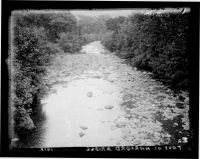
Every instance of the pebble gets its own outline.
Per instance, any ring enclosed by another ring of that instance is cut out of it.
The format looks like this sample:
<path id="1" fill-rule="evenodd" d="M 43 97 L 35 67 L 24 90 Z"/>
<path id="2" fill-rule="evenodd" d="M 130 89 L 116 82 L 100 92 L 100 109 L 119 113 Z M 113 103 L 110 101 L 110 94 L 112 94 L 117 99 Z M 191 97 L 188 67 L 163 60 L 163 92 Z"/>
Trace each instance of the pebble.
<path id="1" fill-rule="evenodd" d="M 134 97 L 133 96 L 132 94 L 127 94 L 123 96 L 123 100 L 125 101 L 130 100 Z"/>
<path id="2" fill-rule="evenodd" d="M 137 101 L 126 101 L 128 102 L 124 102 L 120 105 L 123 106 L 124 106 L 130 109 L 135 108 L 137 107 L 134 105 L 136 102 Z"/>
<path id="3" fill-rule="evenodd" d="M 178 126 L 178 123 L 174 123 L 175 126 Z"/>
<path id="4" fill-rule="evenodd" d="M 182 141 L 183 143 L 187 143 L 188 142 L 188 138 L 186 137 L 182 137 Z"/>
<path id="5" fill-rule="evenodd" d="M 158 138 L 153 138 L 152 141 L 156 143 L 157 143 L 161 140 Z"/>
<path id="6" fill-rule="evenodd" d="M 116 125 L 117 128 L 121 128 L 126 126 L 126 124 L 122 122 L 118 123 Z"/>
<path id="7" fill-rule="evenodd" d="M 140 140 L 136 140 L 132 143 L 135 145 L 140 145 L 142 142 Z"/>
<path id="8" fill-rule="evenodd" d="M 127 114 L 123 116 L 126 118 L 131 118 L 131 114 Z"/>

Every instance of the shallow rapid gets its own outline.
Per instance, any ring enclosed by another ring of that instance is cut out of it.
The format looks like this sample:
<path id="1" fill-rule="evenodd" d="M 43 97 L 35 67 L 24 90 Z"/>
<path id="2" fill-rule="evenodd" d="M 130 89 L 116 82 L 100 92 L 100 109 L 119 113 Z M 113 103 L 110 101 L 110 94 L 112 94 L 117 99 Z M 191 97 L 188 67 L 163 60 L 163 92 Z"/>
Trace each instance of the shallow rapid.
<path id="1" fill-rule="evenodd" d="M 143 71 L 139 71 L 126 64 L 124 60 L 109 52 L 104 49 L 100 42 L 93 42 L 83 47 L 80 54 L 73 54 L 57 55 L 48 69 L 47 76 L 45 77 L 48 88 L 48 93 L 41 99 L 42 111 L 45 116 L 45 120 L 39 124 L 40 133 L 39 137 L 32 136 L 36 142 L 31 145 L 30 144 L 26 147 L 65 147 L 88 146 L 149 146 L 173 144 L 174 145 L 183 144 L 183 138 L 188 138 L 189 122 L 189 100 L 187 91 L 176 94 L 169 88 L 165 86 L 160 82 L 152 78 L 151 73 Z"/>

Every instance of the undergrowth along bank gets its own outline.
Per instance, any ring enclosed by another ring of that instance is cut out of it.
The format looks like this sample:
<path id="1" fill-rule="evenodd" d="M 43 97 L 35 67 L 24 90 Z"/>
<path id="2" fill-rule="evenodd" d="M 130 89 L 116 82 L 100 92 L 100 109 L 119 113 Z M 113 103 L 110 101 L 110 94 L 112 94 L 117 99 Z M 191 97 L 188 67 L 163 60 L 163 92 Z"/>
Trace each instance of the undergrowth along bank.
<path id="1" fill-rule="evenodd" d="M 39 12 L 29 10 L 31 11 L 13 11 L 11 17 L 12 43 L 11 42 L 12 48 L 12 69 L 12 97 L 11 114 L 13 114 L 10 120 L 11 126 L 17 134 L 22 134 L 32 130 L 36 127 L 31 117 L 31 114 L 35 113 L 38 105 L 35 104 L 36 100 L 40 98 L 44 94 L 45 90 L 45 83 L 43 79 L 46 73 L 46 67 L 50 66 L 51 59 L 54 55 L 58 54 L 67 53 L 74 53 L 78 52 L 81 48 L 82 42 L 82 38 L 78 31 L 77 22 L 76 18 L 68 11 L 64 12 Z M 10 133 L 13 134 L 9 137 L 12 139 L 15 133 Z"/>
<path id="2" fill-rule="evenodd" d="M 160 78 L 162 79 L 174 89 L 177 90 L 188 90 L 189 84 L 188 60 L 189 52 L 188 48 L 189 48 L 190 31 L 189 24 L 189 13 L 184 13 L 178 12 L 180 13 L 142 14 L 134 14 L 128 17 L 123 17 L 111 18 L 107 20 L 106 25 L 108 30 L 112 31 L 112 34 L 110 36 L 106 36 L 102 41 L 102 43 L 109 51 L 114 52 L 119 56 L 127 59 L 131 65 L 140 69 L 151 71 Z"/>

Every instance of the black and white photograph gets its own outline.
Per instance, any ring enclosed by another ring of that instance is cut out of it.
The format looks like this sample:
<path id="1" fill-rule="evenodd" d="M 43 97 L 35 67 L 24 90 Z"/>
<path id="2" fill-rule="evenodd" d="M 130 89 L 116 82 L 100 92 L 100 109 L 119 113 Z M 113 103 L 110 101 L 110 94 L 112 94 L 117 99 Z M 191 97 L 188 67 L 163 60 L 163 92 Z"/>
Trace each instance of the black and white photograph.
<path id="1" fill-rule="evenodd" d="M 191 7 L 179 7 L 145 8 L 116 8 L 68 9 L 18 9 L 12 10 L 9 19 L 9 86 L 9 110 L 8 119 L 9 150 L 31 149 L 48 150 L 59 148 L 85 148 L 85 151 L 122 151 L 125 146 L 127 151 L 142 150 L 171 150 L 179 151 L 192 149 L 194 136 L 191 121 L 189 62 L 191 38 L 190 18 Z"/>

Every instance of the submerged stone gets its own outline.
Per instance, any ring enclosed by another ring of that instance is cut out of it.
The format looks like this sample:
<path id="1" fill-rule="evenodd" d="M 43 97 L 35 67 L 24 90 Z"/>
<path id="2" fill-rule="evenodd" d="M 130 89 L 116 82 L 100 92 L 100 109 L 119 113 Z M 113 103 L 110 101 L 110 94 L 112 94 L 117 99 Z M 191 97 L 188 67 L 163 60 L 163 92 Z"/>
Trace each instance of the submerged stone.
<path id="1" fill-rule="evenodd" d="M 83 137 L 85 134 L 86 133 L 80 132 L 79 135 L 81 137 Z"/>
<path id="2" fill-rule="evenodd" d="M 80 126 L 81 129 L 86 130 L 89 128 L 86 126 Z"/>
<path id="3" fill-rule="evenodd" d="M 88 92 L 87 95 L 88 97 L 92 97 L 93 95 L 93 93 L 92 92 Z"/>

